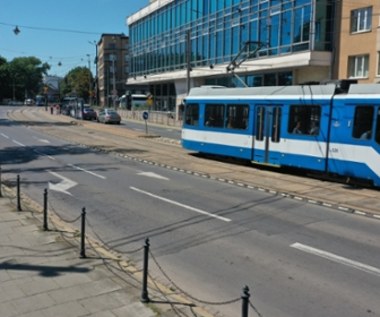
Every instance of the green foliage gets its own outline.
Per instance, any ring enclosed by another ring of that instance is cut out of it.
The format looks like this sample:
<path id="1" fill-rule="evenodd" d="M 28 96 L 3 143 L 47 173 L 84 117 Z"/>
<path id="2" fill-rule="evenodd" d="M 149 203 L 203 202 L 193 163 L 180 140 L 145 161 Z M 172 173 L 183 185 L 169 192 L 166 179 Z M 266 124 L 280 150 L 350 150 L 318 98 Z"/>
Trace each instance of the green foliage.
<path id="1" fill-rule="evenodd" d="M 74 96 L 88 100 L 89 98 L 89 90 L 92 85 L 93 79 L 91 71 L 85 67 L 77 67 L 73 69 L 66 75 L 61 83 L 61 96 Z"/>
<path id="2" fill-rule="evenodd" d="M 14 98 L 17 100 L 22 100 L 26 97 L 33 97 L 41 91 L 43 74 L 44 76 L 51 67 L 46 63 L 42 63 L 37 57 L 19 57 L 14 59 L 10 62 L 7 62 L 4 58 L 0 58 L 0 100 L 7 98 Z"/>

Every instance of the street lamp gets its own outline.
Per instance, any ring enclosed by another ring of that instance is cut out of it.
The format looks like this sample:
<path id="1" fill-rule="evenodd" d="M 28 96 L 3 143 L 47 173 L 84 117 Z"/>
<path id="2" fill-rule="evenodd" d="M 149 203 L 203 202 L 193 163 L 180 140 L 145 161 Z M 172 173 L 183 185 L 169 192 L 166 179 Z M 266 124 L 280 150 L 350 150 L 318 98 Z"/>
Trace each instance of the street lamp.
<path id="1" fill-rule="evenodd" d="M 13 30 L 14 34 L 17 35 L 21 32 L 19 28 L 18 27 L 17 25 Z"/>

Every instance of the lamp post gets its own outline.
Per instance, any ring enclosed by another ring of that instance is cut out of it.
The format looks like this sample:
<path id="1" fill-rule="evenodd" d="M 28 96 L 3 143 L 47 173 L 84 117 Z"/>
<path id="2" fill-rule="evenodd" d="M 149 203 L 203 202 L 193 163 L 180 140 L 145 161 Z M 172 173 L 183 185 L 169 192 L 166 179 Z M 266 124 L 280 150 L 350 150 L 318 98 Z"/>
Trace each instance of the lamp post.
<path id="1" fill-rule="evenodd" d="M 112 94 L 113 106 L 116 110 L 116 95 L 117 97 L 116 82 L 115 65 L 115 61 L 116 57 L 115 54 L 110 55 L 112 56 Z"/>
<path id="2" fill-rule="evenodd" d="M 92 105 L 92 91 L 91 74 L 91 69 L 90 54 L 86 54 L 88 58 L 88 62 L 89 74 L 89 100 L 88 100 L 90 105 Z"/>
<path id="3" fill-rule="evenodd" d="M 186 61 L 187 67 L 186 65 L 187 73 L 186 79 L 187 87 L 187 94 L 188 96 L 191 86 L 190 78 L 191 66 L 191 42 L 190 33 L 190 29 L 186 31 Z"/>
<path id="4" fill-rule="evenodd" d="M 95 103 L 96 105 L 99 99 L 98 82 L 98 46 L 96 41 L 95 40 L 93 41 L 88 41 L 88 43 L 95 46 L 95 48 L 96 52 L 94 61 L 95 67 L 95 78 L 94 83 L 95 99 Z"/>

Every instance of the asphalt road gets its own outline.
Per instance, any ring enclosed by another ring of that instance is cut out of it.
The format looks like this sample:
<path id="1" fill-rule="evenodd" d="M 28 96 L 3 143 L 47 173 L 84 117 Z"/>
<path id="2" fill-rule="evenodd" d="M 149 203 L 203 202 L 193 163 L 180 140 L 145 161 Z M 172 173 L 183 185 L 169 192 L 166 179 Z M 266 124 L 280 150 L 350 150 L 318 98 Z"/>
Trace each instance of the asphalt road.
<path id="1" fill-rule="evenodd" d="M 248 284 L 252 294 L 251 301 L 263 316 L 281 317 L 308 316 L 380 316 L 380 278 L 379 221 L 369 219 L 273 194 L 197 176 L 181 171 L 132 159 L 133 155 L 127 157 L 111 155 L 42 133 L 29 122 L 28 128 L 7 120 L 5 109 L 0 109 L 0 150 L 3 175 L 8 179 L 15 179 L 16 174 L 21 174 L 23 189 L 32 197 L 42 202 L 42 190 L 50 185 L 49 203 L 63 218 L 72 219 L 78 216 L 83 206 L 87 209 L 90 231 L 115 249 L 125 252 L 141 247 L 145 238 L 150 238 L 152 252 L 160 265 L 176 284 L 192 295 L 205 301 L 220 302 L 239 297 L 243 286 Z M 209 306 L 212 311 L 220 311 L 225 316 L 240 316 L 240 302 L 228 305 Z M 151 260 L 152 271 L 158 280 L 166 280 Z M 141 267 L 141 252 L 128 255 Z M 101 136 L 106 139 L 108 135 L 105 131 Z"/>

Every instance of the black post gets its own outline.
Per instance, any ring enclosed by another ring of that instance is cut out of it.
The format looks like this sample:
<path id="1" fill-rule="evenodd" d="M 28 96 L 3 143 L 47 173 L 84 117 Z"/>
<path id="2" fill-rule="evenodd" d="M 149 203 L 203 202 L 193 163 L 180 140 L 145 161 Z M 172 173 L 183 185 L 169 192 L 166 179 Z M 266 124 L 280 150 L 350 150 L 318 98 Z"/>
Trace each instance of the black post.
<path id="1" fill-rule="evenodd" d="M 86 210 L 83 206 L 82 210 L 81 227 L 81 244 L 80 257 L 82 258 L 86 258 L 85 249 L 85 226 Z"/>
<path id="2" fill-rule="evenodd" d="M 47 189 L 44 189 L 44 201 L 43 218 L 43 227 L 44 231 L 48 231 L 48 224 L 47 209 L 47 204 L 48 194 Z"/>
<path id="3" fill-rule="evenodd" d="M 2 184 L 1 169 L 1 165 L 0 168 L 0 197 L 3 197 L 2 192 Z"/>
<path id="4" fill-rule="evenodd" d="M 243 294 L 241 295 L 242 303 L 242 317 L 248 317 L 249 300 L 250 296 L 248 285 L 243 288 Z"/>
<path id="5" fill-rule="evenodd" d="M 145 242 L 144 251 L 143 270 L 143 282 L 142 289 L 141 302 L 146 303 L 150 301 L 148 295 L 147 285 L 148 279 L 148 264 L 149 248 L 150 244 L 149 243 L 149 238 L 146 238 Z"/>
<path id="6" fill-rule="evenodd" d="M 22 211 L 21 207 L 20 192 L 20 177 L 21 176 L 17 175 L 17 209 L 18 211 Z"/>

